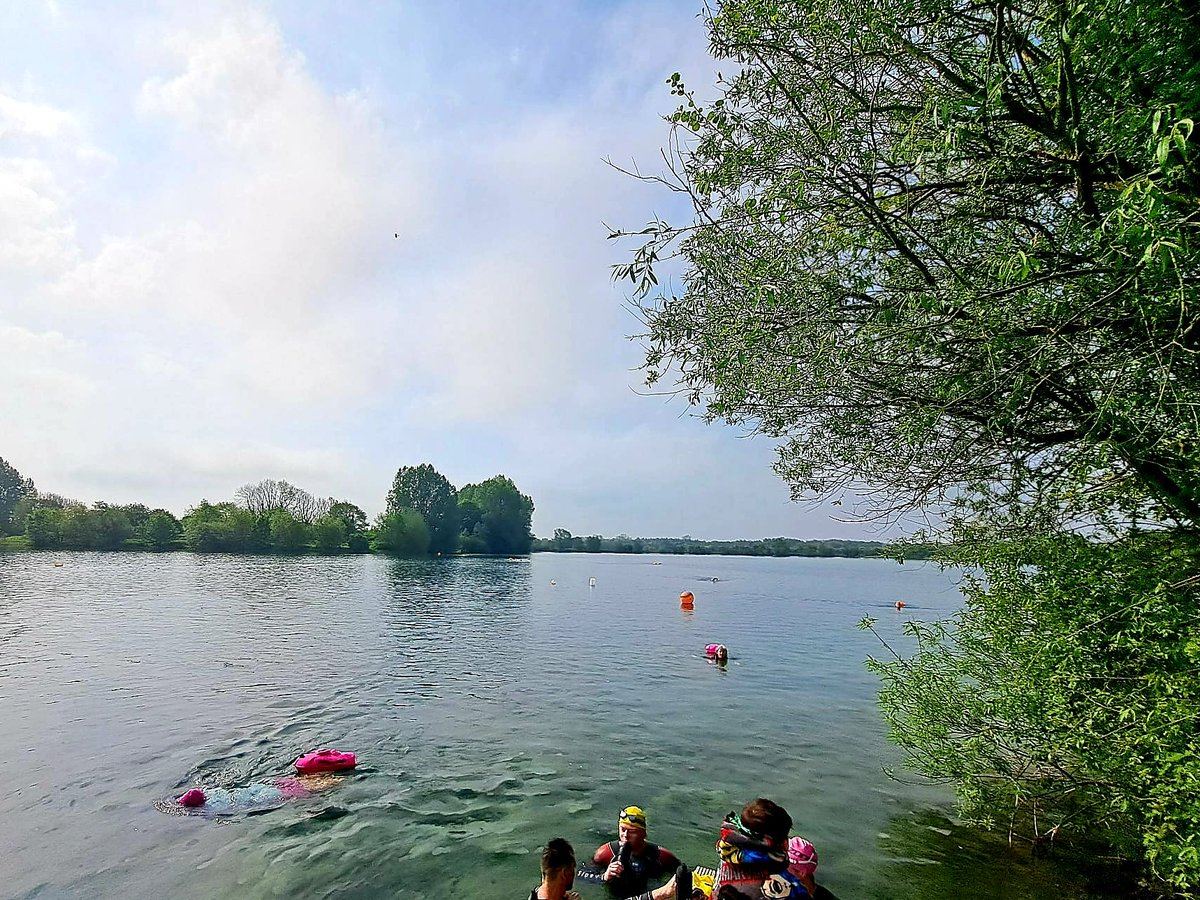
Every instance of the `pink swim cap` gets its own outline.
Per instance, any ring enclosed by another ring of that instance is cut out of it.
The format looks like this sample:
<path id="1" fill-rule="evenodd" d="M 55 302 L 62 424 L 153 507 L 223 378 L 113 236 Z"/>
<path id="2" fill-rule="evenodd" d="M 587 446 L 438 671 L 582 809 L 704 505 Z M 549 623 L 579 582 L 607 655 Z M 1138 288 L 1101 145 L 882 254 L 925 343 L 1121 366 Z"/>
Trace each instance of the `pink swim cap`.
<path id="1" fill-rule="evenodd" d="M 178 800 L 181 805 L 187 807 L 198 807 L 203 805 L 206 801 L 206 795 L 201 789 L 193 788 L 184 793 Z"/>
<path id="2" fill-rule="evenodd" d="M 795 836 L 788 841 L 788 849 L 789 871 L 797 875 L 811 876 L 817 867 L 818 857 L 814 846 L 806 838 Z"/>
<path id="3" fill-rule="evenodd" d="M 716 643 L 713 643 L 705 646 L 705 653 L 708 655 L 716 655 L 718 652 L 721 645 Z"/>

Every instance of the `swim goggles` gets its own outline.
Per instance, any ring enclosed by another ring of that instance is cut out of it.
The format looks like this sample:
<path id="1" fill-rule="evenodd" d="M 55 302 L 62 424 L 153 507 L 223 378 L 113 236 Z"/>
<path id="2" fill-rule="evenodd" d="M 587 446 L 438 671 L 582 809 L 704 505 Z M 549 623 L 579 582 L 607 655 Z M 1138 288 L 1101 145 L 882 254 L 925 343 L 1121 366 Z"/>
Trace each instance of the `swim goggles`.
<path id="1" fill-rule="evenodd" d="M 622 809 L 619 814 L 618 824 L 636 828 L 646 829 L 646 816 L 644 812 L 640 807 L 634 806 L 630 806 Z"/>

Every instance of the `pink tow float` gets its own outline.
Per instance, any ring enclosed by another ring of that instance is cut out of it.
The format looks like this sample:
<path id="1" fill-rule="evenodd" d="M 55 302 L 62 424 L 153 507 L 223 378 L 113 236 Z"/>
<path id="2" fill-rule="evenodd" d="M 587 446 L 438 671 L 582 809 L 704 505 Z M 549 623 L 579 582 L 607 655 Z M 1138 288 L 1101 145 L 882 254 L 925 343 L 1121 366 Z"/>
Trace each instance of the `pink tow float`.
<path id="1" fill-rule="evenodd" d="M 182 796 L 178 798 L 178 803 L 184 807 L 193 808 L 203 806 L 207 799 L 205 792 L 198 788 L 194 788 L 185 792 Z"/>
<path id="2" fill-rule="evenodd" d="M 294 763 L 297 772 L 304 774 L 345 771 L 356 768 L 356 757 L 354 753 L 340 751 L 332 749 L 321 749 L 300 756 Z"/>

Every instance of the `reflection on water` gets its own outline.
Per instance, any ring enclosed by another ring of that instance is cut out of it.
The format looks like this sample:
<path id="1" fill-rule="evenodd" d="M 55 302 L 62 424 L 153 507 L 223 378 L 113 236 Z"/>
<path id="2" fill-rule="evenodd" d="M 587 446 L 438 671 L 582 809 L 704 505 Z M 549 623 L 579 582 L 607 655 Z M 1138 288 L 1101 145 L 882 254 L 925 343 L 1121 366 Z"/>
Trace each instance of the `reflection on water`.
<path id="1" fill-rule="evenodd" d="M 875 684 L 860 662 L 877 648 L 853 624 L 866 613 L 879 615 L 884 634 L 897 640 L 905 614 L 941 615 L 959 602 L 953 583 L 934 569 L 872 561 L 544 555 L 528 560 L 244 557 L 81 553 L 0 555 L 0 717 L 0 756 L 8 761 L 0 797 L 0 884 L 17 896 L 328 897 L 520 896 L 536 882 L 538 849 L 550 836 L 567 835 L 582 856 L 614 834 L 617 809 L 634 802 L 649 810 L 651 837 L 693 862 L 710 862 L 717 823 L 725 813 L 760 793 L 782 802 L 821 851 L 821 875 L 841 897 L 1100 897 L 1074 869 L 1053 861 L 1028 862 L 996 840 L 950 824 L 944 791 L 890 782 L 880 768 L 897 762 L 874 707 Z M 363 766 L 328 800 L 302 798 L 274 812 L 225 824 L 160 815 L 152 803 L 194 783 L 242 785 L 279 777 L 300 753 L 322 745 L 357 751 Z M 702 657 L 712 641 L 730 646 L 729 664 L 718 667 Z M 685 587 L 696 594 L 695 612 L 680 612 L 677 597 Z"/>

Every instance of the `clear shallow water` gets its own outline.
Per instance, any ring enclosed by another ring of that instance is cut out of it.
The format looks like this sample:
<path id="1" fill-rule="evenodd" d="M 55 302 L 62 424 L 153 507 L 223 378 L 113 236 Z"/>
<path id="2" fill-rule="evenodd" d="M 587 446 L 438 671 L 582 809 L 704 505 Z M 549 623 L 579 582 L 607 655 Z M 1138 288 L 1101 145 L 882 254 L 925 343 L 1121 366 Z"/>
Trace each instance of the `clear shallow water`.
<path id="1" fill-rule="evenodd" d="M 880 768 L 897 763 L 874 706 L 875 683 L 861 663 L 879 644 L 853 626 L 865 614 L 879 615 L 883 634 L 896 637 L 904 616 L 941 617 L 960 602 L 951 577 L 932 568 L 879 561 L 543 554 L 526 560 L 391 561 L 375 557 L 292 558 L 130 554 L 0 554 L 0 897 L 427 897 L 520 897 L 536 883 L 540 845 L 557 834 L 571 839 L 581 859 L 614 834 L 617 809 L 632 802 L 647 807 L 652 838 L 691 862 L 709 862 L 720 816 L 759 794 L 783 804 L 821 853 L 820 877 L 844 900 L 852 898 L 1086 898 L 1083 878 L 1068 867 L 1009 853 L 1002 840 L 955 826 L 944 791 L 889 780 Z M 333 792 L 266 814 L 225 823 L 163 816 L 152 804 L 196 784 L 242 783 L 285 774 L 292 758 L 318 745 L 356 750 L 364 769 Z M 733 657 L 724 672 L 701 658 L 711 640 L 729 644 Z M 684 588 L 697 594 L 694 614 L 677 608 Z M 330 806 L 349 813 L 336 818 L 312 818 Z M 603 897 L 600 888 L 581 885 L 585 897 Z"/>

